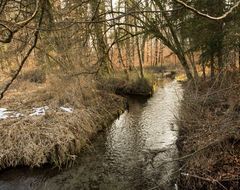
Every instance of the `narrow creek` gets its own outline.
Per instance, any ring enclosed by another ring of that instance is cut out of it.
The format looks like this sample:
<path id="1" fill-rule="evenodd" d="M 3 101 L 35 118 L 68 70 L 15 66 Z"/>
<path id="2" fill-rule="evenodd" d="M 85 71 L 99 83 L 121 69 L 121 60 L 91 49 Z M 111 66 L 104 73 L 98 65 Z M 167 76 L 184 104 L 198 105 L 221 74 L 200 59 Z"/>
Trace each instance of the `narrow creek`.
<path id="1" fill-rule="evenodd" d="M 108 190 L 138 190 L 142 189 L 146 190 L 161 189 L 175 189 L 175 181 L 171 174 L 175 172 L 177 168 L 177 163 L 172 162 L 162 165 L 165 160 L 170 160 L 177 157 L 178 153 L 175 143 L 178 135 L 178 129 L 174 122 L 175 118 L 178 114 L 178 110 L 183 91 L 181 85 L 175 81 L 172 81 L 160 86 L 156 93 L 149 99 L 145 99 L 133 98 L 129 99 L 129 111 L 125 111 L 106 131 L 99 134 L 90 147 L 82 153 L 77 162 L 73 167 L 60 171 L 47 168 L 35 169 L 18 168 L 6 170 L 0 173 L 0 190 L 74 190 L 80 189 L 89 190 L 93 189 Z"/>

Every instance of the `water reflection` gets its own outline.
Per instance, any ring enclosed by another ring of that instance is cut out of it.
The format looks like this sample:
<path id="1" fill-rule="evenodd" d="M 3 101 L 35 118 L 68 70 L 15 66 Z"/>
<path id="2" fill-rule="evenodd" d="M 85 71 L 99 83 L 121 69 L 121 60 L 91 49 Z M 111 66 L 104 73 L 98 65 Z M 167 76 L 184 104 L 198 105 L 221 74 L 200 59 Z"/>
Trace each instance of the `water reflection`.
<path id="1" fill-rule="evenodd" d="M 172 130 L 174 123 L 174 115 L 178 113 L 179 102 L 182 96 L 182 90 L 181 85 L 174 81 L 166 84 L 157 91 L 152 98 L 148 100 L 144 99 L 130 99 L 130 110 L 121 115 L 105 132 L 99 135 L 94 143 L 91 150 L 86 150 L 78 160 L 78 164 L 72 168 L 59 172 L 48 169 L 32 170 L 21 169 L 9 170 L 0 174 L 0 189 L 6 190 L 31 189 L 43 190 L 74 189 L 100 189 L 104 190 L 127 189 L 173 189 L 171 182 L 170 173 L 174 171 L 176 167 L 175 163 L 170 163 L 161 167 L 163 160 L 168 160 L 177 156 L 177 150 L 175 145 L 175 141 L 177 137 L 177 130 Z"/>

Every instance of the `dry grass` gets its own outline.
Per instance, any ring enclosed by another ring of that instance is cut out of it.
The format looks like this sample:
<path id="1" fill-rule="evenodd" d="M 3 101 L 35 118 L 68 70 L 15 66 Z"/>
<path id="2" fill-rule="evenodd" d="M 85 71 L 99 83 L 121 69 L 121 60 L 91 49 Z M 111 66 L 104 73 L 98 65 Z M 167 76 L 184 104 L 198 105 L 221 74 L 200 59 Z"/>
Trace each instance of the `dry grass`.
<path id="1" fill-rule="evenodd" d="M 17 81 L 1 103 L 1 107 L 5 107 L 22 112 L 28 116 L 32 108 L 46 105 L 51 108 L 44 116 L 15 118 L 15 119 L 0 120 L 0 168 L 13 167 L 20 165 L 24 165 L 32 167 L 38 167 L 48 163 L 58 167 L 65 166 L 72 163 L 80 152 L 81 148 L 89 143 L 94 134 L 95 134 L 115 118 L 117 114 L 123 110 L 125 106 L 125 101 L 116 95 L 103 92 L 96 89 L 94 85 L 87 81 L 87 79 L 60 79 L 55 78 L 54 82 L 41 84 L 37 84 L 24 81 Z M 64 113 L 59 110 L 59 106 L 68 106 L 74 108 L 74 113 Z"/>
<path id="2" fill-rule="evenodd" d="M 213 83 L 209 81 L 200 83 L 198 91 L 192 89 L 191 86 L 186 86 L 186 91 L 183 102 L 181 112 L 181 116 L 178 120 L 180 128 L 180 136 L 178 142 L 181 156 L 193 155 L 182 161 L 183 168 L 181 172 L 180 181 L 179 183 L 183 189 L 239 189 L 240 165 L 240 90 L 240 78 L 239 74 L 227 73 L 222 80 L 218 80 Z"/>

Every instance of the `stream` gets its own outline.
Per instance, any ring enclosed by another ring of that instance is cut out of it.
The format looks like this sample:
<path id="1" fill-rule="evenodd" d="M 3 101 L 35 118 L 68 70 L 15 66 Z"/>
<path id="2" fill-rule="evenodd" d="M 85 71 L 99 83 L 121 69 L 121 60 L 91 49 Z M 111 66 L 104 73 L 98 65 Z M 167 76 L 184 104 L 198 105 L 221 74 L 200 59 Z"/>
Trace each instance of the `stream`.
<path id="1" fill-rule="evenodd" d="M 129 98 L 129 110 L 124 112 L 112 125 L 103 132 L 101 132 L 87 149 L 83 151 L 77 160 L 76 164 L 70 168 L 61 171 L 47 167 L 36 169 L 18 168 L 5 170 L 0 173 L 0 190 L 76 190 L 80 189 L 87 190 L 148 190 L 159 189 L 164 190 L 173 189 L 177 189 L 175 182 L 176 181 L 172 175 L 177 170 L 178 166 L 176 162 L 164 162 L 178 157 L 178 152 L 175 144 L 178 134 L 178 129 L 174 121 L 177 115 L 180 102 L 183 92 L 181 85 L 177 81 L 172 81 L 166 83 L 159 87 L 155 94 L 150 99 L 138 98 Z"/>

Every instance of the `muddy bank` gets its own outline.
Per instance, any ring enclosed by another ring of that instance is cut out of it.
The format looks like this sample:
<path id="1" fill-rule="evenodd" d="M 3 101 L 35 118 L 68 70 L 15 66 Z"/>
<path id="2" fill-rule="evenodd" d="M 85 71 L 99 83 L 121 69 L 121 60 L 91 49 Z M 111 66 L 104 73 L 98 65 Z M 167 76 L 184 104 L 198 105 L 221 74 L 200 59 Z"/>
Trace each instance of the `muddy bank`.
<path id="1" fill-rule="evenodd" d="M 178 184 L 180 189 L 186 190 L 209 189 L 215 190 L 224 189 L 239 189 L 240 175 L 240 112 L 240 88 L 239 84 L 240 80 L 239 74 L 230 74 L 222 80 L 213 83 L 209 81 L 200 82 L 198 89 L 193 89 L 190 84 L 185 84 L 185 92 L 180 111 L 181 115 L 178 119 L 179 131 L 179 137 L 177 143 L 179 151 L 179 161 L 181 166 Z"/>

